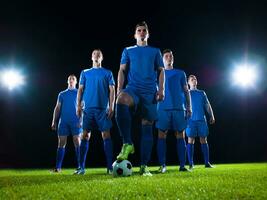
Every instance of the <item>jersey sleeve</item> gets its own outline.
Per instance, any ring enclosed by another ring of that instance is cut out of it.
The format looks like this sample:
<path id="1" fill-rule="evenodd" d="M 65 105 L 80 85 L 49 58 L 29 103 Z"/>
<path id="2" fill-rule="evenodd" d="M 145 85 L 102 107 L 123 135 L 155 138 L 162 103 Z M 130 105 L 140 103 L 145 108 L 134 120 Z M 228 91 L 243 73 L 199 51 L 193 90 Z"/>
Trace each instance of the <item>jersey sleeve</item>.
<path id="1" fill-rule="evenodd" d="M 110 71 L 108 78 L 109 84 L 110 85 L 115 85 L 115 83 L 112 72 Z"/>
<path id="2" fill-rule="evenodd" d="M 125 48 L 122 53 L 120 64 L 129 64 L 129 59 L 128 50 Z"/>
<path id="3" fill-rule="evenodd" d="M 85 81 L 84 71 L 82 71 L 80 75 L 79 85 L 85 85 L 85 83 L 86 79 Z"/>
<path id="4" fill-rule="evenodd" d="M 155 62 L 155 69 L 157 69 L 161 67 L 165 67 L 164 66 L 162 55 L 159 49 L 157 51 Z"/>

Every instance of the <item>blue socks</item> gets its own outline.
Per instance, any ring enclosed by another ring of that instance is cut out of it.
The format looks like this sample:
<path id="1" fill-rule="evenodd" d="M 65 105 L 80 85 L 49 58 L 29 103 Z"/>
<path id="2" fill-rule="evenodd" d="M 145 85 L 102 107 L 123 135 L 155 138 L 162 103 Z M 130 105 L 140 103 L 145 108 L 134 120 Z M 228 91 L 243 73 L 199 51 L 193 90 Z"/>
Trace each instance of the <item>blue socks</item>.
<path id="1" fill-rule="evenodd" d="M 85 139 L 83 139 L 81 140 L 80 151 L 80 167 L 83 169 L 85 169 L 85 165 L 87 153 L 89 148 L 89 141 Z"/>
<path id="2" fill-rule="evenodd" d="M 158 159 L 160 166 L 165 166 L 166 164 L 166 139 L 164 138 L 158 138 L 157 145 L 157 151 Z"/>
<path id="3" fill-rule="evenodd" d="M 76 146 L 78 147 L 75 147 L 75 153 L 77 164 L 77 168 L 80 168 L 80 146 Z"/>
<path id="4" fill-rule="evenodd" d="M 183 168 L 185 166 L 186 156 L 186 143 L 184 138 L 178 138 L 177 141 L 176 145 L 177 149 L 177 151 L 180 163 L 180 167 Z"/>
<path id="5" fill-rule="evenodd" d="M 209 162 L 209 148 L 208 143 L 204 143 L 206 144 L 201 144 L 201 147 L 204 158 L 205 164 L 206 166 Z"/>
<path id="6" fill-rule="evenodd" d="M 56 169 L 61 169 L 62 164 L 64 157 L 65 151 L 65 147 L 58 147 L 57 151 L 56 162 Z"/>
<path id="7" fill-rule="evenodd" d="M 147 165 L 148 161 L 149 162 L 151 155 L 153 144 L 153 138 L 152 129 L 152 125 L 142 125 L 141 132 L 141 142 L 140 146 L 141 160 L 141 165 Z"/>
<path id="8" fill-rule="evenodd" d="M 129 106 L 122 104 L 117 104 L 116 107 L 116 112 L 115 117 L 120 134 L 123 140 L 123 144 L 128 143 L 128 144 L 132 144 L 131 135 L 131 128 L 132 118 L 131 113 L 129 107 Z"/>
<path id="9" fill-rule="evenodd" d="M 194 144 L 192 144 L 188 143 L 187 146 L 188 161 L 190 166 L 193 166 L 194 164 L 193 160 L 194 150 Z"/>
<path id="10" fill-rule="evenodd" d="M 113 153 L 112 143 L 111 138 L 107 138 L 103 140 L 104 151 L 105 153 L 107 163 L 107 167 L 108 169 L 112 169 L 112 165 Z"/>

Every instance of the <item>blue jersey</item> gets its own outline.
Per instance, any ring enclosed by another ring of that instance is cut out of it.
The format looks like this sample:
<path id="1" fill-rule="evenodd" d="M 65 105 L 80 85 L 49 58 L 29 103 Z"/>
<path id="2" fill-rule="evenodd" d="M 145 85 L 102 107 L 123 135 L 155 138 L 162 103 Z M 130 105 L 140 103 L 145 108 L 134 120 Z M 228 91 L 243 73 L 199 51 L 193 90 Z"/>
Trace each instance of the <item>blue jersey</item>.
<path id="1" fill-rule="evenodd" d="M 190 119 L 191 120 L 193 121 L 204 120 L 206 121 L 205 112 L 207 103 L 208 105 L 209 103 L 207 96 L 205 92 L 201 90 L 196 89 L 194 90 L 190 90 L 191 99 L 192 105 L 192 115 Z"/>
<path id="2" fill-rule="evenodd" d="M 181 70 L 177 69 L 172 69 L 170 70 L 165 70 L 165 96 L 164 100 L 158 103 L 158 109 L 161 110 L 173 110 L 171 109 L 180 110 L 185 110 L 185 103 L 184 86 L 186 86 L 187 85 L 186 76 L 185 72 Z"/>
<path id="3" fill-rule="evenodd" d="M 111 71 L 104 68 L 103 67 L 97 68 L 92 67 L 92 68 L 84 70 L 81 72 L 79 84 L 84 86 L 84 90 L 82 98 L 82 99 L 84 103 L 84 110 L 86 111 L 90 108 L 92 108 L 107 109 L 109 105 L 109 86 L 111 85 L 115 85 L 113 75 Z"/>
<path id="4" fill-rule="evenodd" d="M 58 101 L 61 105 L 60 114 L 60 120 L 63 122 L 71 122 L 75 123 L 79 121 L 79 119 L 76 114 L 76 105 L 77 93 L 77 89 L 67 89 L 59 93 L 58 97 Z"/>
<path id="5" fill-rule="evenodd" d="M 127 80 L 128 78 L 128 86 L 132 87 L 138 90 L 150 93 L 155 93 L 157 86 L 157 71 L 159 67 L 163 67 L 164 66 L 161 54 L 159 49 L 149 46 L 140 46 L 137 45 L 125 48 L 122 54 L 121 60 L 120 64 L 127 64 L 129 68 L 128 75 Z"/>

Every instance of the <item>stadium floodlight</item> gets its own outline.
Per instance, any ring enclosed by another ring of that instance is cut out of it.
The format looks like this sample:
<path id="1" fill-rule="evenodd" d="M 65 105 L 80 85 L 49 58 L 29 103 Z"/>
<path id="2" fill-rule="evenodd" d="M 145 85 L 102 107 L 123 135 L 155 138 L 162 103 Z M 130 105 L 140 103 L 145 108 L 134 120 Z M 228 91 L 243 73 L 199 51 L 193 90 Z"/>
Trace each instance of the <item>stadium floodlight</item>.
<path id="1" fill-rule="evenodd" d="M 24 78 L 22 74 L 18 71 L 17 70 L 9 69 L 10 70 L 6 70 L 1 73 L 1 80 L 3 84 L 3 86 L 6 86 L 9 90 L 13 90 L 15 88 L 24 84 Z"/>
<path id="2" fill-rule="evenodd" d="M 255 85 L 256 80 L 257 76 L 257 72 L 255 66 L 250 65 L 246 64 L 242 64 L 244 65 L 237 65 L 232 74 L 233 81 L 235 85 L 238 85 L 244 88 L 251 87 Z"/>

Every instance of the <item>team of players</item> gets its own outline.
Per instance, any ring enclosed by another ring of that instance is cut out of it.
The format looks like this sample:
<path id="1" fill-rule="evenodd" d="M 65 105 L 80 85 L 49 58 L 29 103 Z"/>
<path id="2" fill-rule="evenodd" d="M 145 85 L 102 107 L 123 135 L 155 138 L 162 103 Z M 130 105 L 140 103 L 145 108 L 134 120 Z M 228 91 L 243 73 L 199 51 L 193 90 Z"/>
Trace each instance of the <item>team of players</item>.
<path id="1" fill-rule="evenodd" d="M 209 152 L 207 140 L 208 130 L 205 114 L 207 112 L 210 118 L 210 124 L 215 122 L 213 112 L 205 92 L 197 89 L 197 80 L 194 75 L 190 75 L 187 83 L 185 72 L 181 70 L 173 68 L 173 56 L 172 51 L 167 49 L 163 51 L 163 59 L 159 49 L 148 45 L 149 32 L 147 24 L 144 21 L 136 25 L 135 32 L 136 45 L 124 49 L 122 54 L 118 76 L 115 119 L 122 139 L 123 145 L 119 154 L 116 160 L 124 160 L 135 151 L 131 136 L 131 127 L 133 116 L 139 108 L 142 120 L 141 124 L 140 163 L 140 174 L 146 176 L 152 176 L 148 169 L 147 164 L 149 162 L 153 144 L 153 123 L 155 122 L 158 129 L 158 137 L 157 148 L 159 164 L 160 164 L 159 172 L 162 173 L 166 172 L 166 137 L 168 130 L 173 130 L 177 139 L 177 150 L 180 163 L 179 171 L 189 171 L 185 166 L 186 160 L 186 151 L 188 154 L 189 166 L 192 170 L 194 166 L 193 159 L 195 137 L 200 137 L 200 140 L 205 162 L 205 167 L 213 167 L 209 162 Z M 100 49 L 97 49 L 92 52 L 92 67 L 81 72 L 78 91 L 76 88 L 76 78 L 73 74 L 68 77 L 68 89 L 59 94 L 53 117 L 52 128 L 56 129 L 57 121 L 59 118 L 58 131 L 58 146 L 55 172 L 60 172 L 64 155 L 67 136 L 70 132 L 73 136 L 77 161 L 77 169 L 74 174 L 85 174 L 85 167 L 86 157 L 89 147 L 89 141 L 92 130 L 99 130 L 102 134 L 104 150 L 106 156 L 107 166 L 107 173 L 112 173 L 112 143 L 110 135 L 110 129 L 112 125 L 111 119 L 114 113 L 115 93 L 115 84 L 112 72 L 102 66 L 103 55 Z M 186 147 L 185 135 L 185 131 L 188 138 L 188 143 Z M 82 132 L 81 141 L 78 135 Z"/>

